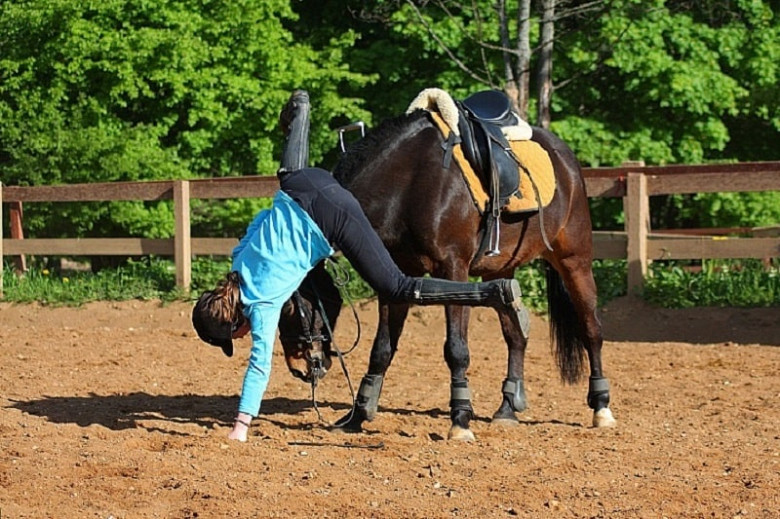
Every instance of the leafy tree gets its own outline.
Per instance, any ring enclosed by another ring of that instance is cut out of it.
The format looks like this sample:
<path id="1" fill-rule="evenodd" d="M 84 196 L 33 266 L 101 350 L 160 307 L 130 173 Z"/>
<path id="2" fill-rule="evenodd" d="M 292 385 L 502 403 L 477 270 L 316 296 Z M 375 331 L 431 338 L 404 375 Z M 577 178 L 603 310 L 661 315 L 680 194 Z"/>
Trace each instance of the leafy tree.
<path id="1" fill-rule="evenodd" d="M 400 113 L 421 89 L 438 85 L 460 98 L 484 87 L 505 88 L 526 69 L 515 62 L 525 21 L 531 54 L 528 68 L 539 65 L 540 13 L 537 1 L 525 16 L 528 0 L 475 0 L 468 2 L 421 0 L 117 0 L 6 0 L 0 4 L 0 166 L 4 184 L 15 185 L 268 174 L 275 170 L 282 142 L 277 126 L 278 111 L 294 87 L 305 86 L 314 98 L 311 162 L 328 166 L 335 159 L 333 127 L 358 119 L 383 118 Z M 780 22 L 770 0 L 549 0 L 556 7 L 550 109 L 551 129 L 568 141 L 584 165 L 615 165 L 629 159 L 654 164 L 720 161 L 776 160 L 780 123 Z M 133 203 L 58 207 L 56 220 L 38 203 L 24 210 L 28 235 L 123 235 L 170 236 L 173 228 L 169 205 Z M 666 202 L 669 217 L 696 203 L 712 222 L 742 221 L 748 212 L 763 222 L 777 214 L 757 206 L 780 207 L 774 193 L 755 195 L 703 195 Z M 196 208 L 193 218 L 197 228 L 235 236 L 257 202 L 233 201 Z M 527 112 L 532 120 L 539 106 L 530 98 Z M 532 77 L 527 88 L 539 91 Z"/>
<path id="2" fill-rule="evenodd" d="M 780 63 L 780 23 L 769 2 L 756 0 L 729 1 L 639 0 L 592 1 L 558 0 L 555 4 L 555 36 L 550 128 L 567 141 L 585 166 L 606 166 L 639 159 L 651 164 L 760 160 L 776 160 L 779 135 L 780 85 L 776 74 Z M 460 97 L 481 88 L 505 88 L 520 77 L 523 67 L 507 66 L 507 60 L 519 53 L 521 16 L 526 0 L 512 0 L 460 2 L 397 0 L 375 0 L 367 2 L 348 2 L 344 10 L 335 2 L 326 2 L 319 12 L 312 2 L 301 2 L 301 12 L 315 9 L 314 18 L 323 16 L 327 26 L 348 27 L 362 36 L 347 55 L 356 70 L 377 71 L 380 78 L 366 104 L 379 118 L 400 112 L 420 89 L 439 85 Z M 655 227 L 767 225 L 779 221 L 780 193 L 753 193 L 749 194 L 709 194 L 654 198 Z M 598 200 L 593 203 L 597 226 L 610 229 L 623 222 L 619 201 Z M 533 52 L 530 68 L 539 64 L 540 6 L 536 4 L 528 34 Z M 533 119 L 539 105 L 531 98 L 528 118 Z M 533 79 L 526 88 L 538 91 Z"/>
<path id="3" fill-rule="evenodd" d="M 551 127 L 573 145 L 582 161 L 591 165 L 610 165 L 629 159 L 643 159 L 647 164 L 698 163 L 713 160 L 769 160 L 777 158 L 762 138 L 751 146 L 741 138 L 740 130 L 751 124 L 764 137 L 777 139 L 780 128 L 778 117 L 780 92 L 777 80 L 780 26 L 768 3 L 754 0 L 734 2 L 707 1 L 703 2 L 618 0 L 598 19 L 574 21 L 565 44 L 566 52 L 557 54 L 557 73 L 569 78 L 583 70 L 589 70 L 585 82 L 577 82 L 581 87 L 556 92 L 558 114 Z"/>
<path id="4" fill-rule="evenodd" d="M 555 37 L 550 126 L 570 144 L 585 165 L 616 165 L 626 160 L 644 160 L 647 164 L 694 163 L 716 160 L 776 160 L 780 90 L 777 73 L 780 62 L 780 25 L 769 1 L 752 0 L 695 2 L 682 0 L 556 0 L 555 4 Z M 519 52 L 525 0 L 476 0 L 469 2 L 430 0 L 304 1 L 295 3 L 304 23 L 292 29 L 298 38 L 306 38 L 306 31 L 315 26 L 316 39 L 348 30 L 359 34 L 354 47 L 344 54 L 354 70 L 379 75 L 365 106 L 381 119 L 401 112 L 420 89 L 436 85 L 462 97 L 481 88 L 516 88 L 524 67 L 510 65 Z M 530 68 L 539 64 L 540 8 L 535 2 L 528 34 L 533 52 Z M 533 119 L 538 106 L 531 99 L 528 118 Z M 532 78 L 529 89 L 538 90 Z"/>
<path id="5" fill-rule="evenodd" d="M 5 0 L 0 6 L 0 163 L 4 184 L 23 185 L 224 176 L 274 173 L 282 142 L 277 122 L 279 110 L 293 88 L 305 86 L 316 100 L 312 126 L 319 128 L 335 117 L 365 117 L 360 99 L 341 97 L 339 87 L 346 83 L 365 85 L 369 76 L 351 72 L 343 59 L 343 51 L 354 43 L 354 36 L 348 31 L 330 38 L 320 49 L 295 41 L 282 24 L 297 17 L 286 0 L 86 0 Z M 97 206 L 91 204 L 57 209 L 64 218 L 48 219 L 39 203 L 25 211 L 27 231 L 51 234 L 143 233 L 148 236 L 171 236 L 174 227 L 169 209 L 158 203 Z M 311 147 L 313 161 L 322 157 L 329 135 L 315 130 Z"/>

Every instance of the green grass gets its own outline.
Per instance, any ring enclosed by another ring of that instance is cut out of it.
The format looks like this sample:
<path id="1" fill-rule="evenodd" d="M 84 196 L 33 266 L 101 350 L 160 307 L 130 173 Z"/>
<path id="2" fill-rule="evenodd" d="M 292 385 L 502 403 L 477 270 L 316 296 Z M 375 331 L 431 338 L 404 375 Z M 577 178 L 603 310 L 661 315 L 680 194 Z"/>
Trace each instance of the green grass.
<path id="1" fill-rule="evenodd" d="M 767 265 L 758 260 L 706 260 L 693 267 L 683 262 L 657 263 L 652 264 L 642 297 L 654 305 L 672 308 L 715 306 L 740 307 L 761 307 L 780 306 L 780 261 L 776 258 Z"/>
<path id="2" fill-rule="evenodd" d="M 5 265 L 3 301 L 21 303 L 37 302 L 50 305 L 79 305 L 91 301 L 152 300 L 191 300 L 205 290 L 211 289 L 229 271 L 230 263 L 227 259 L 196 258 L 192 267 L 192 290 L 189 296 L 175 286 L 174 264 L 168 259 L 150 257 L 98 272 L 61 272 L 33 264 L 23 276 L 16 276 L 9 264 Z M 655 305 L 670 308 L 701 306 L 763 307 L 780 305 L 780 260 L 774 259 L 768 266 L 757 260 L 708 260 L 699 263 L 700 269 L 691 268 L 693 262 L 652 262 L 643 295 L 644 299 Z M 594 276 L 599 289 L 599 305 L 626 294 L 626 261 L 594 261 Z M 546 308 L 546 283 L 543 263 L 538 261 L 517 270 L 516 276 L 523 289 L 525 302 L 534 312 L 544 312 Z M 372 289 L 358 276 L 344 258 L 339 258 L 329 269 L 346 298 L 355 301 L 375 296 Z"/>
<path id="3" fill-rule="evenodd" d="M 4 301 L 8 302 L 27 303 L 36 302 L 53 305 L 77 305 L 92 301 L 117 301 L 134 299 L 147 300 L 155 299 L 175 300 L 184 296 L 175 286 L 175 273 L 171 263 L 148 258 L 140 261 L 131 261 L 121 267 L 102 270 L 96 273 L 79 271 L 69 272 L 62 272 L 34 266 L 21 276 L 16 276 L 7 264 L 4 273 Z"/>

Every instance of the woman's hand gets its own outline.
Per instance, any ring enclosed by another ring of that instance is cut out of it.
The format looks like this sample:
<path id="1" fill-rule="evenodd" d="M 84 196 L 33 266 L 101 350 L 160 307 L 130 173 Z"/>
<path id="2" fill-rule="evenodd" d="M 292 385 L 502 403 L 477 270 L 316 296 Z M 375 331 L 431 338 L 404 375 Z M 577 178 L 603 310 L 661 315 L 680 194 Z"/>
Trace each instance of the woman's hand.
<path id="1" fill-rule="evenodd" d="M 237 440 L 242 442 L 246 442 L 249 428 L 252 419 L 251 415 L 244 413 L 238 413 L 231 431 L 227 437 L 232 440 Z"/>

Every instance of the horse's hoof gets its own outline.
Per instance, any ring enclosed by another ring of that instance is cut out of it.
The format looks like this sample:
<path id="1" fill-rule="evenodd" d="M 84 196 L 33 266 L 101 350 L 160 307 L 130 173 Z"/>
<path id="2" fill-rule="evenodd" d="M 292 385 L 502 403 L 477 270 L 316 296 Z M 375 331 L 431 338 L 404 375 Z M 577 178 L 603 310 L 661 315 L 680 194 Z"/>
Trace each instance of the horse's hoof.
<path id="1" fill-rule="evenodd" d="M 362 421 L 356 420 L 354 416 L 347 415 L 336 422 L 329 428 L 330 432 L 340 434 L 358 433 L 362 432 Z"/>
<path id="2" fill-rule="evenodd" d="M 362 427 L 358 426 L 358 427 L 332 426 L 328 431 L 334 434 L 354 434 L 362 432 Z"/>
<path id="3" fill-rule="evenodd" d="M 611 411 L 609 408 L 603 408 L 598 411 L 594 413 L 593 420 L 593 426 L 599 428 L 616 427 L 617 421 L 615 420 Z"/>
<path id="4" fill-rule="evenodd" d="M 515 427 L 519 425 L 519 421 L 515 418 L 494 417 L 491 422 L 491 426 L 506 427 Z"/>
<path id="5" fill-rule="evenodd" d="M 459 426 L 453 426 L 450 430 L 448 435 L 448 439 L 453 440 L 464 441 L 468 442 L 475 441 L 475 437 L 472 431 L 468 429 L 465 429 Z"/>

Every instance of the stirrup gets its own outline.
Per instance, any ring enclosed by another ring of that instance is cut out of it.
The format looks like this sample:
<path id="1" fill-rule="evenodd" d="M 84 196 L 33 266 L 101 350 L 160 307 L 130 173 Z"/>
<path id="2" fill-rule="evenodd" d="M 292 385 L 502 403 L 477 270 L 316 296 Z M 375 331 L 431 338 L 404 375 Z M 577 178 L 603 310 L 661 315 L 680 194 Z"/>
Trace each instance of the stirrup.
<path id="1" fill-rule="evenodd" d="M 491 242 L 489 246 L 489 250 L 485 252 L 486 257 L 491 257 L 498 256 L 500 253 L 499 245 L 500 239 L 500 217 L 495 219 L 495 228 L 493 233 L 491 233 Z"/>

